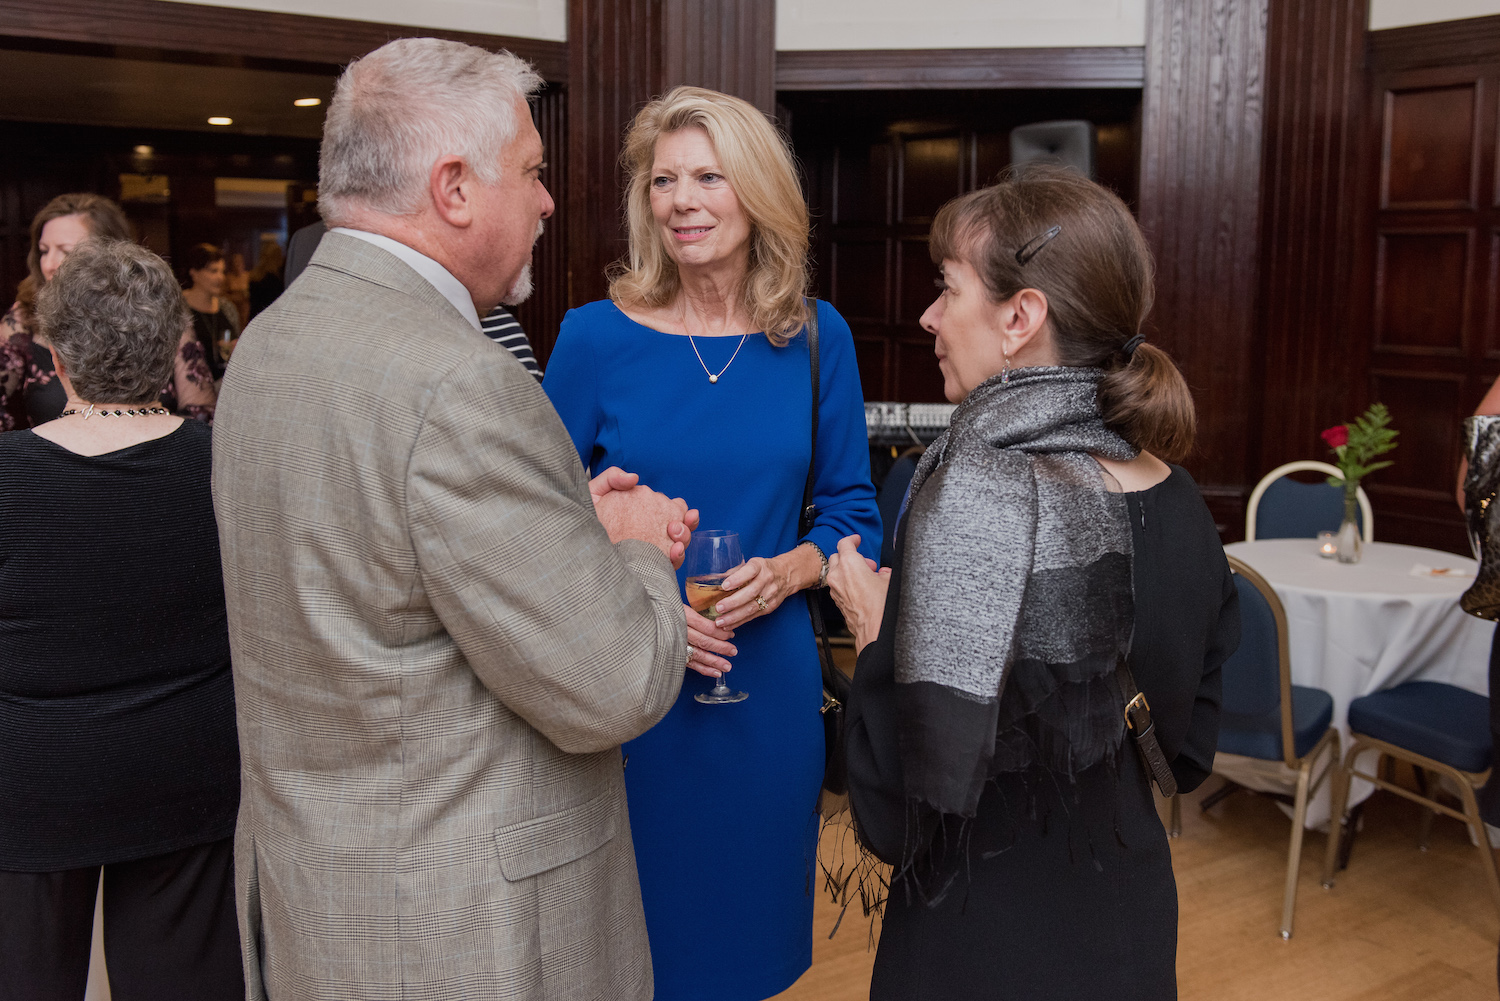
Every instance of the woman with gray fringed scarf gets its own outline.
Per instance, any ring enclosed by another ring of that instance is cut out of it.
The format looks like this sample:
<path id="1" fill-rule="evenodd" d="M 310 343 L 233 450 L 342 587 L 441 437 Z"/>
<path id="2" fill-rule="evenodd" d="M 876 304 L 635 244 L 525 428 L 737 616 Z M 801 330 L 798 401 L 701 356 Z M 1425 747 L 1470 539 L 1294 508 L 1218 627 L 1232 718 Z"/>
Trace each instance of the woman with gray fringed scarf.
<path id="1" fill-rule="evenodd" d="M 900 515 L 891 569 L 875 571 L 845 538 L 828 581 L 855 634 L 859 656 L 846 724 L 851 807 L 862 846 L 894 867 L 872 983 L 872 999 L 1174 999 L 1177 895 L 1167 843 L 1149 784 L 1192 790 L 1210 773 L 1217 737 L 1221 664 L 1239 643 L 1236 594 L 1212 519 L 1191 477 L 1175 464 L 1190 448 L 1196 418 L 1187 386 L 1170 358 L 1138 333 L 1153 301 L 1151 259 L 1135 221 L 1118 197 L 1070 170 L 1040 166 L 949 202 L 935 218 L 930 244 L 942 291 L 921 322 L 932 333 L 948 399 L 958 404 L 949 431 L 925 452 Z M 1156 743 L 1135 737 L 1147 729 L 1139 699 L 1126 726 L 1137 685 L 1147 698 Z"/>

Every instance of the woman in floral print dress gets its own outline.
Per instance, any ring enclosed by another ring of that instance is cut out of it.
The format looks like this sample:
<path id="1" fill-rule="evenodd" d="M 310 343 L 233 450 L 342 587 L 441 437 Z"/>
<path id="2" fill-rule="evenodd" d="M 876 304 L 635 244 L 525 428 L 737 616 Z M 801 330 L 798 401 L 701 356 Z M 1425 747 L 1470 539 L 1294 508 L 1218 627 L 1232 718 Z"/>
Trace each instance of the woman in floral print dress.
<path id="1" fill-rule="evenodd" d="M 15 303 L 0 318 L 0 431 L 33 427 L 57 417 L 65 406 L 65 396 L 55 376 L 50 350 L 36 333 L 32 311 L 37 291 L 50 279 L 73 248 L 91 238 L 131 240 L 131 227 L 120 207 L 110 200 L 90 193 L 70 193 L 54 198 L 38 212 L 31 225 L 27 277 L 21 281 Z M 179 346 L 172 383 L 163 390 L 163 402 L 177 413 L 205 421 L 212 419 L 216 398 L 213 381 L 202 350 L 188 327 Z"/>

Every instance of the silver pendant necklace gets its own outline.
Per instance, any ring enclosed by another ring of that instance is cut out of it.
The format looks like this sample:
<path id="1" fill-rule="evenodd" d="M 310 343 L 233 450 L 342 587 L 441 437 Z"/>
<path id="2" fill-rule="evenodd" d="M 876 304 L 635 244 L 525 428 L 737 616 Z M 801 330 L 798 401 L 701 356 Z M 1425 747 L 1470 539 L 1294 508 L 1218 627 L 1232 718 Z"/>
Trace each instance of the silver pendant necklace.
<path id="1" fill-rule="evenodd" d="M 742 335 L 740 343 L 726 365 L 717 373 L 711 372 L 704 362 L 691 333 L 687 335 L 695 353 L 710 383 L 715 384 L 731 365 L 748 337 L 748 333 Z"/>

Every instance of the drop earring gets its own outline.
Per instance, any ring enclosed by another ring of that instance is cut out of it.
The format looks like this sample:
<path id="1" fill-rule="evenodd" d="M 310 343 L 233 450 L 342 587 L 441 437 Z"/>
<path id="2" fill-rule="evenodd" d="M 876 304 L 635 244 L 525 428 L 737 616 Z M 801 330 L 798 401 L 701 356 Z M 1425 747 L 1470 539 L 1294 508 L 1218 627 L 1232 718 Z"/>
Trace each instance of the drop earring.
<path id="1" fill-rule="evenodd" d="M 1008 385 L 1010 381 L 1010 370 L 1008 354 L 1002 349 L 1003 364 L 1001 384 Z"/>

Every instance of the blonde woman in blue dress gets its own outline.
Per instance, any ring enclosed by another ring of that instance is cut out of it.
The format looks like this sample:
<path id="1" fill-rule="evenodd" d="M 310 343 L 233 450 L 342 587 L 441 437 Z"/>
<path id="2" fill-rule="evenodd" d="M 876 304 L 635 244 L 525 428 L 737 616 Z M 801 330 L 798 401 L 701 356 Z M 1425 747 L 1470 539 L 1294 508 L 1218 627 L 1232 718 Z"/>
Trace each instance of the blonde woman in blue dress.
<path id="1" fill-rule="evenodd" d="M 643 108 L 626 138 L 630 254 L 611 284 L 611 298 L 568 313 L 543 383 L 587 467 L 621 466 L 700 509 L 702 528 L 738 531 L 747 562 L 725 585 L 740 589 L 720 602 L 716 624 L 688 609 L 690 656 L 680 699 L 661 723 L 625 747 L 630 816 L 652 952 L 657 1000 L 757 1001 L 785 990 L 810 966 L 818 794 L 824 761 L 819 667 L 802 590 L 820 585 L 839 538 L 857 533 L 875 558 L 882 533 L 869 473 L 862 394 L 849 326 L 828 304 L 806 300 L 808 219 L 789 149 L 762 114 L 744 101 L 712 91 L 683 86 Z M 806 323 L 817 308 L 820 386 L 814 526 L 801 535 L 798 516 L 810 461 L 812 392 Z M 708 706 L 693 699 L 730 668 L 745 702 Z"/>

